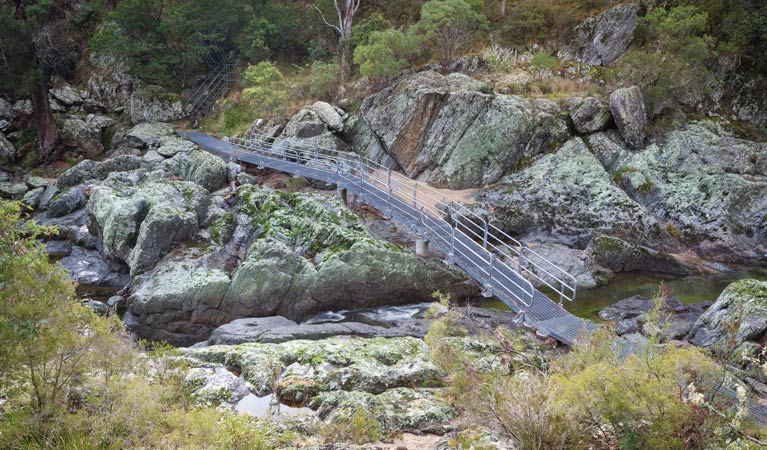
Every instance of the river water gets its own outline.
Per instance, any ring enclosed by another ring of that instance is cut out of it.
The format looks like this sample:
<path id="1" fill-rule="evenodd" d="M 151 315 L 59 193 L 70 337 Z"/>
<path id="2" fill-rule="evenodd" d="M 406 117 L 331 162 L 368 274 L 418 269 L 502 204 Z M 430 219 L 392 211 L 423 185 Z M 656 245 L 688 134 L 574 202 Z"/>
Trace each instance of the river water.
<path id="1" fill-rule="evenodd" d="M 625 272 L 616 274 L 615 280 L 606 286 L 579 290 L 574 302 L 566 302 L 565 309 L 577 316 L 594 319 L 600 310 L 621 300 L 636 295 L 651 297 L 657 293 L 661 284 L 665 286 L 666 291 L 683 303 L 688 304 L 706 301 L 714 301 L 730 283 L 747 278 L 752 278 L 767 281 L 767 272 L 758 269 L 749 271 L 744 270 L 718 274 L 698 275 L 679 277 L 656 273 L 634 272 Z M 498 299 L 489 299 L 481 302 L 476 306 L 498 309 L 509 310 L 507 306 Z M 558 301 L 556 295 L 549 295 L 553 300 Z"/>

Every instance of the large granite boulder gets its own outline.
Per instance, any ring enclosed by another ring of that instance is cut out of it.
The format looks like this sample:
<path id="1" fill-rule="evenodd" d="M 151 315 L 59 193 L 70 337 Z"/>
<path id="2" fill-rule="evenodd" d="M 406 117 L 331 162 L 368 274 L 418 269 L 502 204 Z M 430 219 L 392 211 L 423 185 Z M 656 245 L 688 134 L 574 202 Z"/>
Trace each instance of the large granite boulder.
<path id="1" fill-rule="evenodd" d="M 65 189 L 82 183 L 91 180 L 104 180 L 111 172 L 122 172 L 134 170 L 139 168 L 141 164 L 141 159 L 135 156 L 123 155 L 101 161 L 84 160 L 61 174 L 57 180 L 57 184 L 60 189 Z"/>
<path id="2" fill-rule="evenodd" d="M 154 86 L 150 86 L 135 91 L 131 94 L 129 105 L 129 115 L 131 120 L 134 124 L 138 124 L 152 122 L 168 122 L 178 120 L 185 116 L 184 107 L 180 97 L 166 92 L 159 88 Z"/>
<path id="3" fill-rule="evenodd" d="M 181 168 L 181 175 L 185 180 L 194 182 L 211 192 L 218 190 L 226 184 L 227 178 L 227 169 L 226 164 L 222 158 L 203 151 L 196 150 L 191 152 L 187 158 L 185 158 Z M 167 153 L 169 149 L 167 144 L 158 149 L 158 153 L 162 150 Z M 174 149 L 177 153 L 179 149 Z"/>
<path id="4" fill-rule="evenodd" d="M 110 112 L 123 113 L 129 109 L 131 96 L 138 82 L 129 74 L 130 68 L 130 62 L 124 59 L 116 57 L 111 54 L 99 54 L 91 53 L 90 62 L 99 71 L 91 71 L 87 84 L 87 89 L 90 99 L 104 105 Z"/>
<path id="5" fill-rule="evenodd" d="M 185 356 L 208 362 L 220 363 L 239 368 L 244 379 L 248 381 L 257 395 L 264 395 L 275 392 L 281 400 L 292 403 L 310 404 L 320 393 L 338 390 L 357 391 L 379 394 L 400 387 L 420 386 L 424 384 L 439 385 L 441 373 L 428 358 L 428 353 L 424 340 L 406 337 L 386 339 L 382 338 L 366 339 L 358 338 L 339 337 L 315 341 L 300 340 L 276 344 L 247 344 L 236 346 L 212 346 L 198 349 L 192 348 L 184 351 Z"/>
<path id="6" fill-rule="evenodd" d="M 685 338 L 697 320 L 712 303 L 708 301 L 687 305 L 683 304 L 673 297 L 667 297 L 657 305 L 655 299 L 639 296 L 633 296 L 622 300 L 600 311 L 598 316 L 604 320 L 614 322 L 616 334 L 623 336 L 639 333 L 664 338 L 668 340 Z M 650 312 L 658 307 L 660 305 L 658 317 L 652 322 L 648 322 Z"/>
<path id="7" fill-rule="evenodd" d="M 86 188 L 84 185 L 66 189 L 61 191 L 53 197 L 47 207 L 47 215 L 52 218 L 57 218 L 65 216 L 84 207 L 87 203 Z"/>
<path id="8" fill-rule="evenodd" d="M 14 145 L 10 142 L 2 132 L 0 132 L 0 160 L 13 161 L 17 158 L 17 152 Z"/>
<path id="9" fill-rule="evenodd" d="M 616 185 L 610 176 L 580 138 L 576 138 L 569 141 L 555 153 L 542 156 L 525 169 L 504 177 L 498 185 L 483 191 L 477 197 L 476 211 L 485 214 L 503 230 L 514 235 L 543 232 L 556 236 L 578 248 L 585 248 L 594 235 L 606 234 L 636 242 L 656 242 L 662 231 L 654 217 Z"/>
<path id="10" fill-rule="evenodd" d="M 130 318 L 126 319 L 126 325 L 135 333 L 140 336 L 172 343 L 189 345 L 207 339 L 217 322 L 227 320 L 229 316 L 221 313 L 218 309 L 230 283 L 229 275 L 221 270 L 181 261 L 168 261 L 146 274 L 134 278 L 134 288 L 128 300 L 128 311 Z"/>
<path id="11" fill-rule="evenodd" d="M 613 177 L 626 192 L 656 218 L 664 223 L 667 230 L 679 238 L 703 257 L 729 262 L 761 263 L 767 259 L 767 168 L 764 162 L 767 158 L 767 145 L 731 137 L 721 133 L 713 123 L 699 122 L 669 133 L 664 142 L 653 144 L 638 152 L 630 151 L 611 133 L 592 135 L 590 141 L 593 150 L 609 163 L 608 167 Z"/>
<path id="12" fill-rule="evenodd" d="M 62 138 L 64 145 L 73 149 L 77 152 L 82 154 L 87 158 L 94 158 L 100 155 L 104 151 L 107 138 L 107 130 L 116 122 L 112 119 L 107 117 L 94 115 L 90 114 L 85 119 L 74 116 L 68 118 L 63 121 L 62 130 Z"/>
<path id="13" fill-rule="evenodd" d="M 103 256 L 109 261 L 125 263 L 130 269 L 130 274 L 134 276 L 152 268 L 161 257 L 173 248 L 176 243 L 190 239 L 197 231 L 207 212 L 208 192 L 193 182 L 163 180 L 143 182 L 126 172 L 117 172 L 110 175 L 104 183 L 93 188 L 86 208 L 88 229 L 101 240 Z"/>
<path id="14" fill-rule="evenodd" d="M 639 87 L 635 86 L 628 88 L 623 88 L 613 91 L 610 97 L 610 108 L 616 124 L 621 134 L 628 145 L 633 148 L 641 147 L 645 140 L 648 120 L 642 93 Z"/>
<path id="15" fill-rule="evenodd" d="M 331 105 L 325 102 L 319 101 L 313 104 L 312 108 L 326 125 L 328 129 L 334 132 L 339 132 L 343 130 L 344 123 L 341 113 Z"/>
<path id="16" fill-rule="evenodd" d="M 28 191 L 28 187 L 26 183 L 16 182 L 0 182 L 0 197 L 4 198 L 20 200 Z"/>
<path id="17" fill-rule="evenodd" d="M 361 118 L 376 139 L 367 139 L 370 147 L 358 149 L 363 153 L 381 158 L 388 154 L 409 177 L 424 180 L 434 185 L 459 189 L 480 186 L 496 182 L 503 174 L 523 161 L 557 146 L 570 137 L 566 123 L 546 105 L 516 96 L 492 95 L 490 87 L 464 75 L 454 73 L 447 76 L 431 71 L 425 71 L 404 77 L 397 83 L 380 92 L 365 99 L 361 108 Z"/>
<path id="18" fill-rule="evenodd" d="M 587 133 L 591 133 L 603 130 L 609 126 L 612 118 L 608 104 L 593 97 L 579 98 L 581 97 L 573 97 L 568 102 L 569 113 L 576 131 L 582 134 Z"/>
<path id="19" fill-rule="evenodd" d="M 609 236 L 596 236 L 592 243 L 592 257 L 596 263 L 615 272 L 632 271 L 647 271 L 685 275 L 690 274 L 690 269 L 671 255 L 647 247 L 631 244 L 623 240 Z"/>
<path id="20" fill-rule="evenodd" d="M 421 328 L 389 327 L 354 322 L 307 324 L 300 324 L 279 316 L 273 317 L 238 319 L 215 329 L 208 340 L 209 345 L 234 345 L 248 342 L 269 343 L 278 343 L 296 340 L 319 340 L 337 336 L 354 336 L 370 338 L 375 337 L 401 337 L 406 336 L 423 337 L 423 333 Z"/>
<path id="21" fill-rule="evenodd" d="M 160 122 L 151 122 L 149 123 L 142 123 L 135 126 L 127 133 L 126 138 L 128 145 L 138 148 L 158 148 L 163 141 L 163 139 L 173 134 L 174 131 L 172 126 L 166 123 Z"/>
<path id="22" fill-rule="evenodd" d="M 211 248 L 202 256 L 168 255 L 155 269 L 136 279 L 129 305 L 134 330 L 144 337 L 188 344 L 203 340 L 216 327 L 238 318 L 280 316 L 296 321 L 326 310 L 429 301 L 436 290 L 452 293 L 457 300 L 476 293 L 476 288 L 467 282 L 463 275 L 436 262 L 418 257 L 398 247 L 370 236 L 357 217 L 336 200 L 314 194 L 289 194 L 249 185 L 238 188 L 239 207 L 210 222 L 204 233 L 210 236 Z M 201 286 L 213 283 L 215 293 L 202 301 L 189 290 L 209 292 Z M 125 254 L 129 249 L 117 248 L 117 254 Z M 297 335 L 311 330 L 292 330 Z M 224 225 L 235 228 L 224 232 Z M 185 329 L 176 327 L 183 321 Z M 187 282 L 191 278 L 198 280 L 194 283 Z M 205 273 L 217 275 L 211 279 Z"/>
<path id="23" fill-rule="evenodd" d="M 638 20 L 638 5 L 632 3 L 619 5 L 600 14 L 586 19 L 574 29 L 569 47 L 560 52 L 559 56 L 575 60 L 582 63 L 594 66 L 605 66 L 609 65 L 621 56 L 629 47 L 634 37 Z"/>
<path id="24" fill-rule="evenodd" d="M 50 96 L 53 100 L 66 107 L 80 106 L 88 95 L 88 91 L 81 91 L 66 83 L 62 83 L 56 86 L 55 86 L 49 90 Z"/>
<path id="25" fill-rule="evenodd" d="M 73 247 L 69 255 L 58 261 L 61 265 L 68 273 L 71 279 L 81 285 L 111 287 L 122 288 L 130 282 L 130 276 L 127 274 L 118 273 L 111 270 L 110 266 L 103 260 L 97 251 L 89 250 L 79 247 Z"/>
<path id="26" fill-rule="evenodd" d="M 750 343 L 762 343 L 767 329 L 767 282 L 752 280 L 742 280 L 731 284 L 725 289 L 713 305 L 699 318 L 690 331 L 688 338 L 690 342 L 698 346 L 711 349 L 728 358 L 732 357 L 740 362 L 742 350 Z"/>

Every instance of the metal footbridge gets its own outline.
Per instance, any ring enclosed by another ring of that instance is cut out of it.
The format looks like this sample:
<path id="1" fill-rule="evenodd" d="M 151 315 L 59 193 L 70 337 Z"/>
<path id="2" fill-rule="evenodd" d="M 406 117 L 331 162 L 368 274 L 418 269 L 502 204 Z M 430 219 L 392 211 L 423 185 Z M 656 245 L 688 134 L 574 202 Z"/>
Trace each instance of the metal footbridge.
<path id="1" fill-rule="evenodd" d="M 591 322 L 577 317 L 563 309 L 563 301 L 572 301 L 576 298 L 577 283 L 574 277 L 525 245 L 502 231 L 458 202 L 452 200 L 439 191 L 354 153 L 297 145 L 255 135 L 223 141 L 199 132 L 185 132 L 184 136 L 206 150 L 229 160 L 247 163 L 333 184 L 357 196 L 359 200 L 383 211 L 388 216 L 407 226 L 414 232 L 446 255 L 449 261 L 462 269 L 482 286 L 484 296 L 496 296 L 518 314 L 519 321 L 536 330 L 540 335 L 552 337 L 569 345 L 590 334 L 597 326 Z M 536 287 L 548 290 L 552 294 L 553 300 Z"/>
<path id="2" fill-rule="evenodd" d="M 571 346 L 581 339 L 587 338 L 597 327 L 594 323 L 574 316 L 562 307 L 563 301 L 575 301 L 577 284 L 574 277 L 525 245 L 491 224 L 458 202 L 451 200 L 441 192 L 354 153 L 303 146 L 254 135 L 244 139 L 238 138 L 224 141 L 199 132 L 183 132 L 183 136 L 206 150 L 227 160 L 247 163 L 333 184 L 356 195 L 359 200 L 383 211 L 388 216 L 407 226 L 448 256 L 448 261 L 460 267 L 483 287 L 483 295 L 497 297 L 518 314 L 519 322 L 536 330 L 541 335 L 552 337 Z M 767 406 L 747 397 L 747 419 L 767 427 Z M 643 346 L 617 337 L 623 355 L 638 353 Z M 732 387 L 721 385 L 716 390 L 735 403 L 738 396 Z M 552 295 L 554 301 L 535 286 L 547 289 Z"/>

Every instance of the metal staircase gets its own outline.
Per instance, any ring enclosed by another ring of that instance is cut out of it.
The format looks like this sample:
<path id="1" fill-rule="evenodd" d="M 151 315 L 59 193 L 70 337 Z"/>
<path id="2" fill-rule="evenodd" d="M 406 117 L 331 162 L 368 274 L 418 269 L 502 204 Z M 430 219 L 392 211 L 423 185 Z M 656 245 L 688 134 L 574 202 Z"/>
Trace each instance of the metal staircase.
<path id="1" fill-rule="evenodd" d="M 237 77 L 233 70 L 235 65 L 227 63 L 219 66 L 201 83 L 192 95 L 185 111 L 188 118 L 196 120 L 209 111 L 218 99 L 227 93 L 231 85 L 237 82 Z"/>

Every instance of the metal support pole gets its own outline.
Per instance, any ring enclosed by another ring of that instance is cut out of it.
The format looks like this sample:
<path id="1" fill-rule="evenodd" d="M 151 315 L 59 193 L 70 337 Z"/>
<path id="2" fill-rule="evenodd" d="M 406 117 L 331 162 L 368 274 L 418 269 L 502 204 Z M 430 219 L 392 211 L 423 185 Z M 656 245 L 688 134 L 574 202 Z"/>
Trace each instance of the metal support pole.
<path id="1" fill-rule="evenodd" d="M 490 281 L 492 284 L 494 273 L 494 266 L 495 256 L 492 252 L 490 255 L 490 262 L 489 275 Z"/>
<path id="2" fill-rule="evenodd" d="M 451 236 L 449 258 L 452 264 L 453 260 L 455 253 L 455 233 L 457 225 L 457 222 L 454 222 L 451 226 Z M 449 204 L 448 207 L 448 212 L 451 216 L 452 218 L 452 208 Z"/>
<path id="3" fill-rule="evenodd" d="M 388 203 L 389 213 L 391 216 L 392 208 L 392 196 L 391 175 L 391 170 L 389 167 L 387 174 L 387 185 L 388 197 L 387 196 Z"/>
<path id="4" fill-rule="evenodd" d="M 415 208 L 417 204 L 417 191 L 418 185 L 417 181 L 414 185 L 413 190 L 413 198 L 412 196 L 413 207 Z"/>
<path id="5" fill-rule="evenodd" d="M 483 248 L 487 249 L 488 239 L 489 232 L 487 220 L 484 220 L 484 229 L 483 244 Z"/>

